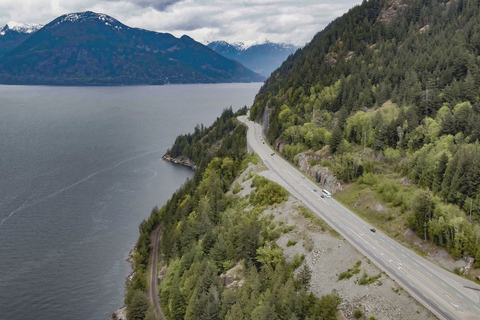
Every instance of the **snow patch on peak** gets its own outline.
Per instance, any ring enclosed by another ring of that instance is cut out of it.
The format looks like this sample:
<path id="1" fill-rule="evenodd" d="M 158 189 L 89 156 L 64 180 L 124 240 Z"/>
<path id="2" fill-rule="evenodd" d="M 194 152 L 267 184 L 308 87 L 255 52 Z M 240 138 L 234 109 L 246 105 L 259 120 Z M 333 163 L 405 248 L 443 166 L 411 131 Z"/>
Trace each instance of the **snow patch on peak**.
<path id="1" fill-rule="evenodd" d="M 85 11 L 87 12 L 72 13 L 66 14 L 60 17 L 56 24 L 54 25 L 57 25 L 64 22 L 71 22 L 84 21 L 93 19 L 97 19 L 107 23 L 114 24 L 118 24 L 117 20 L 105 14 L 101 14 L 92 12 L 90 11 Z"/>
<path id="2" fill-rule="evenodd" d="M 240 42 L 236 42 L 231 45 L 235 46 L 238 50 L 243 51 L 244 51 L 253 46 L 260 44 L 259 41 L 255 40 L 249 40 L 251 41 Z"/>
<path id="3" fill-rule="evenodd" d="M 0 31 L 0 35 L 5 35 L 5 33 L 9 30 L 15 31 L 16 32 L 29 34 L 37 31 L 43 27 L 43 25 L 30 23 L 20 23 L 12 21 L 9 21 Z"/>

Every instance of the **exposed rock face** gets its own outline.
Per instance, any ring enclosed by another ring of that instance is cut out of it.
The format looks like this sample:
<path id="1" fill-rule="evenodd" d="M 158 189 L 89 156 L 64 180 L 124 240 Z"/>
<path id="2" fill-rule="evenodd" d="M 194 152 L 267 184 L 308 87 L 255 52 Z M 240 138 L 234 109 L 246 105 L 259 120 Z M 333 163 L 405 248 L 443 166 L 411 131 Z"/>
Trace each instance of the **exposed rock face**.
<path id="1" fill-rule="evenodd" d="M 125 320 L 127 319 L 126 312 L 126 307 L 122 307 L 112 314 L 109 320 Z"/>
<path id="2" fill-rule="evenodd" d="M 298 163 L 300 169 L 315 178 L 316 182 L 318 182 L 324 186 L 333 194 L 338 191 L 343 190 L 342 184 L 330 171 L 329 167 L 324 167 L 320 165 L 311 166 L 309 162 L 313 157 L 305 154 L 306 153 L 300 153 Z"/>
<path id="3" fill-rule="evenodd" d="M 270 111 L 268 105 L 268 101 L 267 104 L 265 107 L 262 121 L 263 125 L 263 131 L 265 135 L 268 131 L 269 127 L 269 117 Z"/>
<path id="4" fill-rule="evenodd" d="M 198 168 L 198 166 L 192 161 L 188 158 L 183 156 L 176 157 L 176 158 L 166 155 L 165 154 L 162 158 L 163 160 L 177 164 L 179 164 L 192 168 L 193 170 L 197 170 Z"/>
<path id="5" fill-rule="evenodd" d="M 243 273 L 244 273 L 244 269 L 243 265 L 240 263 L 235 266 L 227 271 L 226 273 L 221 275 L 220 279 L 223 285 L 228 289 L 234 289 L 242 287 L 242 286 L 244 282 Z"/>
<path id="6" fill-rule="evenodd" d="M 467 265 L 463 268 L 461 268 L 461 271 L 463 275 L 469 274 L 467 273 L 472 269 L 474 261 L 476 260 L 472 257 L 467 255 L 466 254 L 463 258 L 466 264 Z"/>

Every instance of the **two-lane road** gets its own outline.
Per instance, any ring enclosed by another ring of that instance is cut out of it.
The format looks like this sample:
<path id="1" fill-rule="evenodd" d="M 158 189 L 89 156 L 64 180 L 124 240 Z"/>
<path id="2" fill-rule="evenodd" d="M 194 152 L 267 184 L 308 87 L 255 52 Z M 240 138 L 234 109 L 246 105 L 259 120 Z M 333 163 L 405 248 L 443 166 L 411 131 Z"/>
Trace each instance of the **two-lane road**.
<path id="1" fill-rule="evenodd" d="M 259 155 L 267 166 L 273 173 L 276 181 L 284 187 L 338 232 L 349 242 L 387 274 L 421 303 L 442 319 L 480 319 L 480 286 L 472 282 L 451 273 L 441 268 L 401 245 L 381 232 L 370 232 L 371 226 L 348 209 L 332 198 L 321 198 L 321 192 L 320 188 L 282 158 L 274 153 L 263 140 L 262 129 L 260 125 L 247 120 L 247 116 L 243 116 L 238 119 L 249 127 L 247 137 L 250 149 Z"/>

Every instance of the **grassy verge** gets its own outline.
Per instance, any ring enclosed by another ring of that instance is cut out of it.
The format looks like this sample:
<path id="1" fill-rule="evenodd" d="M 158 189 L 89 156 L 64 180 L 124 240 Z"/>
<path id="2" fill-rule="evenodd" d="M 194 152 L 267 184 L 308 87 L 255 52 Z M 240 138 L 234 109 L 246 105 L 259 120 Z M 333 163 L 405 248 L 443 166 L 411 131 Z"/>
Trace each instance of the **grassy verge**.
<path id="1" fill-rule="evenodd" d="M 395 206 L 391 203 L 384 200 L 384 195 L 371 186 L 364 184 L 355 182 L 345 186 L 344 190 L 336 193 L 335 198 L 344 205 L 361 217 L 376 227 L 383 231 L 392 238 L 396 239 L 402 242 L 406 240 L 404 234 L 407 228 L 408 224 L 407 220 L 409 212 L 405 207 L 399 206 Z"/>

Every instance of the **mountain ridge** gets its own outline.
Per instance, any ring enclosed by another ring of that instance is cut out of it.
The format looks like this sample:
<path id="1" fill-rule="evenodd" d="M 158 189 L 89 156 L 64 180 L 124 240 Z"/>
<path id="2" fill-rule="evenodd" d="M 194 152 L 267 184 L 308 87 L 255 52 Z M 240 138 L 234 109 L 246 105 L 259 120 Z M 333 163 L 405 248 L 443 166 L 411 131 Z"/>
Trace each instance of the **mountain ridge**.
<path id="1" fill-rule="evenodd" d="M 61 15 L 33 34 L 18 46 L 7 52 L 0 59 L 0 82 L 8 84 L 86 85 L 158 84 L 179 83 L 255 82 L 264 80 L 264 78 L 235 61 L 231 61 L 187 36 L 177 38 L 170 34 L 129 27 L 107 15 L 87 11 Z"/>
<path id="2" fill-rule="evenodd" d="M 269 41 L 261 42 L 241 42 L 229 43 L 223 40 L 219 41 L 213 41 L 207 44 L 208 47 L 230 59 L 236 60 L 243 64 L 247 67 L 264 76 L 268 77 L 274 70 L 278 68 L 281 64 L 289 55 L 294 53 L 299 48 L 293 44 L 275 43 Z"/>
<path id="3" fill-rule="evenodd" d="M 7 32 L 12 31 L 16 31 L 14 32 L 29 34 L 37 31 L 43 27 L 44 26 L 40 24 L 28 23 L 18 23 L 13 21 L 9 21 L 1 30 L 0 28 L 0 36 L 4 36 Z"/>
<path id="4" fill-rule="evenodd" d="M 0 57 L 6 53 L 19 45 L 24 41 L 33 33 L 37 31 L 43 27 L 43 25 L 27 23 L 19 23 L 11 21 L 6 24 L 0 31 Z"/>

